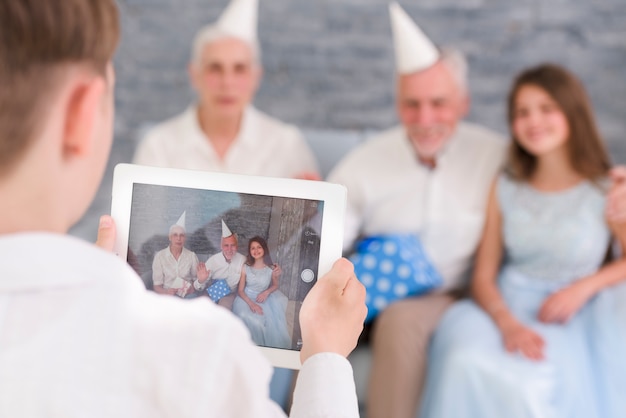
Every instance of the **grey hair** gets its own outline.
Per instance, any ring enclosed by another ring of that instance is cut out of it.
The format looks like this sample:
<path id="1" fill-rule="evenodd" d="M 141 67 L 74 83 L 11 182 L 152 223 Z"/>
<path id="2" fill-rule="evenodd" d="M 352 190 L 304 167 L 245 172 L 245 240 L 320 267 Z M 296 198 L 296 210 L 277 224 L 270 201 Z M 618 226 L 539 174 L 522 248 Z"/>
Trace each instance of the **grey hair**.
<path id="1" fill-rule="evenodd" d="M 459 50 L 455 48 L 446 46 L 441 48 L 440 52 L 441 56 L 440 60 L 448 67 L 463 93 L 468 95 L 468 64 L 465 55 Z"/>
<path id="2" fill-rule="evenodd" d="M 175 224 L 170 227 L 168 236 L 172 235 L 175 230 L 181 230 L 182 232 L 186 234 L 186 232 L 185 228 L 177 224 Z"/>
<path id="3" fill-rule="evenodd" d="M 239 243 L 239 239 L 238 234 L 234 233 L 233 234 L 227 237 L 222 237 L 220 241 L 220 245 L 222 245 L 224 240 L 224 239 L 232 237 L 234 237 L 237 247 Z"/>
<path id="4" fill-rule="evenodd" d="M 231 38 L 240 39 L 251 47 L 254 64 L 259 65 L 260 63 L 260 48 L 257 41 L 252 42 L 240 38 L 220 28 L 216 24 L 211 24 L 205 26 L 198 31 L 195 36 L 192 44 L 191 61 L 194 65 L 199 65 L 201 62 L 202 52 L 204 47 L 209 44 L 222 39 Z"/>

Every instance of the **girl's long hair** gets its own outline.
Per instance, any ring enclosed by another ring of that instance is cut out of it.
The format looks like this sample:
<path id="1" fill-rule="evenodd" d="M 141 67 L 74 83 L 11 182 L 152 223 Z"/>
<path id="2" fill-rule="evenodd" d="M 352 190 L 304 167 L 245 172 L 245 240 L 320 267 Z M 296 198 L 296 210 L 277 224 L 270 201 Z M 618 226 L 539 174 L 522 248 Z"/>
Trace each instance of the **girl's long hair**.
<path id="1" fill-rule="evenodd" d="M 512 128 L 515 116 L 515 102 L 522 87 L 531 85 L 538 87 L 545 91 L 557 104 L 566 117 L 570 135 L 567 142 L 567 147 L 571 164 L 577 173 L 590 180 L 595 182 L 606 176 L 611 165 L 610 160 L 603 142 L 595 124 L 591 105 L 582 83 L 571 73 L 562 67 L 552 64 L 543 64 L 536 67 L 525 70 L 515 79 L 508 97 L 508 121 L 511 132 L 512 140 L 509 149 L 507 172 L 515 179 L 525 181 L 529 180 L 537 166 L 537 158 L 520 146 Z"/>
<path id="2" fill-rule="evenodd" d="M 261 245 L 262 249 L 263 249 L 264 253 L 263 259 L 265 264 L 269 267 L 273 267 L 273 262 L 270 255 L 269 249 L 267 243 L 265 239 L 259 236 L 255 236 L 250 239 L 248 245 L 248 251 L 246 263 L 247 265 L 252 266 L 254 263 L 254 258 L 252 257 L 250 249 L 253 242 L 256 242 Z"/>

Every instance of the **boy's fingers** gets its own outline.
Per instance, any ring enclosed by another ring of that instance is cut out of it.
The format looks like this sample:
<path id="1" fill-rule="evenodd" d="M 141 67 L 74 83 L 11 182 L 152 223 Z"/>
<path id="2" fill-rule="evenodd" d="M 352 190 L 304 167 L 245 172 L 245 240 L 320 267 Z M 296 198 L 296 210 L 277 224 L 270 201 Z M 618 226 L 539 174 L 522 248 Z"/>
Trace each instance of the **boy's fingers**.
<path id="1" fill-rule="evenodd" d="M 100 219 L 98 229 L 97 239 L 95 245 L 107 251 L 113 251 L 114 246 L 115 242 L 116 234 L 115 224 L 112 218 L 108 215 L 103 215 Z"/>

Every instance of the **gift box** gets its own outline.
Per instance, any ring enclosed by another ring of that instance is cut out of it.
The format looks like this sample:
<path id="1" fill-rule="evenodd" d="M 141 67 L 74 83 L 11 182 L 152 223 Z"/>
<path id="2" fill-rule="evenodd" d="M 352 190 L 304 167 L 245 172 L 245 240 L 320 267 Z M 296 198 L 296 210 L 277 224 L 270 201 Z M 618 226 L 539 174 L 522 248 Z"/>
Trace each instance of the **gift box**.
<path id="1" fill-rule="evenodd" d="M 214 283 L 206 289 L 206 291 L 211 299 L 212 300 L 217 303 L 221 298 L 231 293 L 230 287 L 228 285 L 225 279 L 219 279 L 214 281 Z"/>
<path id="2" fill-rule="evenodd" d="M 366 288 L 366 304 L 368 308 L 366 323 L 371 321 L 384 309 L 393 302 L 400 299 L 426 293 L 442 285 L 443 280 L 428 258 L 418 237 L 412 234 L 374 235 L 363 239 L 356 246 L 356 252 L 350 258 L 354 265 L 356 275 Z"/>

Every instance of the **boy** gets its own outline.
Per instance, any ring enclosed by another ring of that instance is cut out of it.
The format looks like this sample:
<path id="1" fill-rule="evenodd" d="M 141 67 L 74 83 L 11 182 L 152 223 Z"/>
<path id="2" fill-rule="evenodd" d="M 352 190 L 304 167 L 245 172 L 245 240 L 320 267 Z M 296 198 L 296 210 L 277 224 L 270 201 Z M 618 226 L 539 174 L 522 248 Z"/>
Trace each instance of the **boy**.
<path id="1" fill-rule="evenodd" d="M 0 416 L 14 417 L 125 416 L 140 417 L 185 416 L 282 416 L 280 408 L 268 399 L 271 367 L 253 344 L 245 327 L 229 313 L 206 300 L 182 301 L 148 292 L 131 268 L 113 255 L 65 234 L 86 210 L 101 179 L 112 140 L 114 76 L 111 61 L 119 36 L 117 9 L 112 0 L 0 0 Z M 313 288 L 302 307 L 300 318 L 304 343 L 301 353 L 303 365 L 294 395 L 292 416 L 358 416 L 351 368 L 345 358 L 354 347 L 365 316 L 364 289 L 355 278 L 350 263 L 341 259 Z M 102 217 L 99 244 L 109 248 L 115 232 L 110 217 Z"/>

